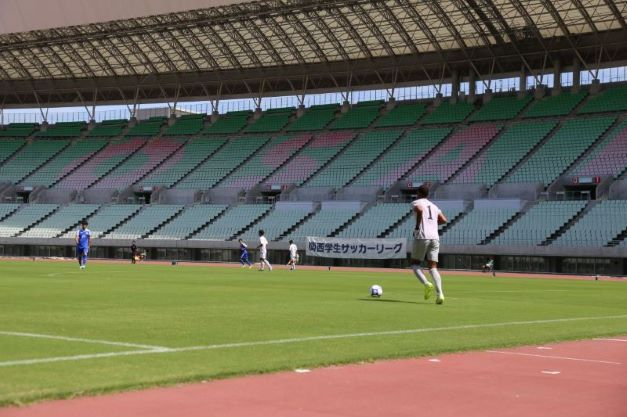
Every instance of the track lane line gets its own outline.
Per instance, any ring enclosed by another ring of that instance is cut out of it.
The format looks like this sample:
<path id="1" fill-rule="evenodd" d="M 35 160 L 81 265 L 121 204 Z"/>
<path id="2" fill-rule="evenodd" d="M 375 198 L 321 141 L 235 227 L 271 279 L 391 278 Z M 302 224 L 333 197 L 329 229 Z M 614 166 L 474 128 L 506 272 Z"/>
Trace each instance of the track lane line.
<path id="1" fill-rule="evenodd" d="M 577 358 L 561 356 L 533 354 L 529 353 L 508 351 L 487 350 L 484 352 L 497 354 L 523 356 L 549 359 L 568 360 L 573 361 L 586 362 L 607 364 L 614 365 L 623 365 L 620 362 L 608 361 L 591 359 Z"/>

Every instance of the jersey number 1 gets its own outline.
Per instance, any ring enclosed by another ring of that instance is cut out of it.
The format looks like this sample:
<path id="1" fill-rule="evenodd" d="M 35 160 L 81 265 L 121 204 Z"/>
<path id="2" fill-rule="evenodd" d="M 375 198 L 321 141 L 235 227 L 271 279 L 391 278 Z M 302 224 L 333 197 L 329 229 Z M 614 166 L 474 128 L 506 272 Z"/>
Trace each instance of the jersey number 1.
<path id="1" fill-rule="evenodd" d="M 433 220 L 432 216 L 431 207 L 432 206 L 428 206 L 429 215 L 428 219 Z"/>

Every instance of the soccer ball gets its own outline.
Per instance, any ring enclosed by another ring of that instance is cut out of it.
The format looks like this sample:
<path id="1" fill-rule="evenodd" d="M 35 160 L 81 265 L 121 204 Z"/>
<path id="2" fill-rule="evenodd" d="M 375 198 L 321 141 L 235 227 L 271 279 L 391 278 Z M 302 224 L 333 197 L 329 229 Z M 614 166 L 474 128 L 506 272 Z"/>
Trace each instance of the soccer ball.
<path id="1" fill-rule="evenodd" d="M 383 290 L 381 286 L 377 285 L 374 285 L 370 287 L 370 293 L 371 297 L 375 297 L 377 298 L 382 296 L 383 292 Z"/>

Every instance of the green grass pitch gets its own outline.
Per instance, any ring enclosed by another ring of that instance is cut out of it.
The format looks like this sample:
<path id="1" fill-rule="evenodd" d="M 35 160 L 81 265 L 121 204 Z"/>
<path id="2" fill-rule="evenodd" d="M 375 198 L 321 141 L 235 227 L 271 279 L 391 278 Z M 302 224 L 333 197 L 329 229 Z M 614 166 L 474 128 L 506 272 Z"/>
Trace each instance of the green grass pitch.
<path id="1" fill-rule="evenodd" d="M 0 405 L 106 392 L 264 372 L 388 358 L 414 357 L 446 352 L 537 343 L 627 333 L 627 284 L 620 282 L 553 280 L 457 276 L 443 272 L 447 302 L 442 307 L 422 300 L 422 288 L 410 272 L 398 273 L 299 270 L 292 273 L 278 266 L 273 273 L 231 268 L 93 263 L 83 272 L 72 262 L 0 262 Z M 368 291 L 371 284 L 382 284 L 385 295 L 380 299 L 369 298 Z"/>

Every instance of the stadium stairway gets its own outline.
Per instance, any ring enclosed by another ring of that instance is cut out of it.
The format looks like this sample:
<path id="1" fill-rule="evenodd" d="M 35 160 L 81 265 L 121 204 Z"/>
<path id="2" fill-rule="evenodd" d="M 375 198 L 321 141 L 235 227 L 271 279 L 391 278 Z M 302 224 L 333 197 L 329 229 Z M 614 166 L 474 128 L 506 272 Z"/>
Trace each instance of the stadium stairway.
<path id="1" fill-rule="evenodd" d="M 410 130 L 402 130 L 398 137 L 387 146 L 377 155 L 372 159 L 357 172 L 343 187 L 349 187 L 354 184 L 362 175 L 369 170 L 378 163 L 389 154 L 390 151 L 395 148 L 398 144 L 404 140 L 409 131 Z M 377 130 L 383 130 L 382 128 Z"/>
<path id="2" fill-rule="evenodd" d="M 613 247 L 621 245 L 625 245 L 627 242 L 627 228 L 626 228 L 614 238 L 612 242 L 611 242 L 606 246 L 610 247 Z"/>
<path id="3" fill-rule="evenodd" d="M 12 214 L 20 208 L 20 205 L 15 203 L 9 203 L 7 204 L 1 204 L 0 207 L 0 222 L 4 221 L 7 217 L 11 216 Z"/>
<path id="4" fill-rule="evenodd" d="M 218 162 L 226 163 L 225 157 L 227 153 L 232 153 L 232 148 L 236 146 L 233 141 L 240 140 L 246 140 L 246 137 L 237 136 L 233 138 L 229 138 L 219 150 L 217 150 L 208 158 L 191 170 L 172 185 L 173 188 L 185 182 L 195 175 L 200 175 L 205 172 L 203 168 L 212 168 L 209 166 L 204 166 L 209 164 L 214 157 L 219 158 Z M 247 149 L 248 154 L 234 165 L 228 166 L 223 166 L 224 170 L 219 177 L 211 179 L 213 182 L 206 188 L 213 188 L 225 178 L 233 172 L 234 172 L 251 160 L 262 147 L 265 146 L 270 139 L 270 136 L 253 136 L 258 139 L 258 146 Z"/>
<path id="5" fill-rule="evenodd" d="M 93 184 L 90 188 L 110 188 L 114 186 L 120 190 L 140 182 L 161 165 L 176 152 L 187 144 L 187 140 L 176 138 L 175 139 L 156 137 L 148 140 L 145 145 L 136 151 L 135 154 L 106 175 Z"/>
<path id="6" fill-rule="evenodd" d="M 196 140 L 202 141 L 207 139 L 197 137 L 188 141 L 186 145 L 180 148 L 160 165 L 156 168 L 139 182 L 140 184 L 157 187 L 171 187 L 182 180 L 193 171 L 212 157 L 224 147 L 228 142 L 228 140 L 224 140 L 220 143 L 216 140 L 217 145 L 203 156 L 196 158 L 198 156 L 195 152 L 191 157 L 194 158 L 188 166 L 185 162 L 190 162 L 186 154 L 192 149 L 194 151 L 205 146 L 212 146 L 208 144 L 202 144 L 193 142 Z M 177 172 L 177 176 L 169 176 L 173 172 Z M 179 169 L 184 165 L 187 165 L 183 170 Z"/>
<path id="7" fill-rule="evenodd" d="M 414 171 L 422 163 L 433 155 L 442 144 L 447 141 L 454 132 L 454 129 L 447 127 L 441 128 L 429 126 L 416 129 L 409 129 L 401 136 L 397 142 L 397 146 L 390 146 L 377 160 L 373 162 L 372 166 L 377 166 L 378 162 L 383 160 L 387 154 L 394 153 L 394 157 L 397 157 L 396 153 L 404 143 L 403 140 L 413 141 L 412 137 L 423 139 L 421 134 L 428 130 L 432 130 L 435 139 L 432 144 L 427 145 L 420 153 L 425 152 L 417 157 L 412 157 L 399 162 L 401 169 L 393 175 L 394 181 L 389 181 L 390 177 L 382 180 L 389 182 L 391 187 L 400 180 L 404 178 L 407 174 Z M 368 175 L 368 170 L 364 170 L 360 175 L 353 179 L 353 185 L 362 181 L 361 177 Z M 437 129 L 442 129 L 443 137 L 438 137 Z M 381 164 L 385 167 L 386 164 Z M 411 134 L 413 136 L 408 138 Z"/>
<path id="8" fill-rule="evenodd" d="M 280 241 L 285 239 L 292 233 L 311 218 L 319 212 L 321 208 L 321 204 L 316 204 L 311 212 L 307 214 L 304 218 L 297 222 L 277 237 L 276 241 Z"/>
<path id="9" fill-rule="evenodd" d="M 180 215 L 184 211 L 185 207 L 185 206 L 181 205 L 181 206 L 175 213 L 168 217 L 160 223 L 150 229 L 140 237 L 144 238 L 143 239 L 147 238 L 152 234 L 164 226 L 172 221 Z"/>
<path id="10" fill-rule="evenodd" d="M 5 159 L 0 168 L 0 181 L 9 181 L 16 184 L 31 174 L 54 158 L 70 145 L 70 140 L 64 139 L 41 139 L 31 141 L 16 152 L 9 159 Z"/>
<path id="11" fill-rule="evenodd" d="M 358 213 L 358 215 L 352 218 L 337 229 L 329 236 L 336 237 L 358 220 L 372 208 L 377 205 L 376 201 L 372 202 L 369 202 L 364 205 Z"/>
<path id="12" fill-rule="evenodd" d="M 595 206 L 600 202 L 597 200 L 590 200 L 586 205 L 586 206 L 567 222 L 563 225 L 538 246 L 547 246 L 551 244 L 558 238 L 562 235 L 582 218 Z"/>
<path id="13" fill-rule="evenodd" d="M 0 225 L 0 232 L 3 237 L 14 237 L 30 229 L 52 215 L 52 214 L 58 210 L 60 206 L 55 204 L 21 204 L 18 209 L 13 211 L 10 216 L 5 216 L 4 221 L 9 224 L 8 227 L 5 225 Z M 19 221 L 11 222 L 14 218 Z"/>
<path id="14" fill-rule="evenodd" d="M 440 182 L 444 183 L 451 179 L 453 175 L 462 169 L 468 162 L 473 160 L 479 152 L 489 146 L 502 131 L 502 124 L 490 122 L 488 123 L 480 123 L 468 125 L 462 125 L 449 134 L 446 139 L 442 140 L 434 149 L 401 178 L 403 180 L 423 180 Z M 449 171 L 446 166 L 451 166 L 453 162 L 460 164 Z M 456 157 L 458 161 L 448 161 L 451 155 Z M 439 175 L 439 178 L 430 178 L 434 175 Z"/>
<path id="15" fill-rule="evenodd" d="M 78 188 L 83 190 L 88 188 L 110 173 L 118 167 L 123 164 L 133 156 L 149 142 L 146 140 L 142 141 L 139 139 L 125 139 L 121 141 L 112 142 L 96 153 L 69 174 L 65 176 L 54 184 L 55 187 L 62 188 Z M 80 172 L 90 170 L 93 172 L 107 162 L 117 156 L 122 156 L 118 161 L 109 166 L 96 177 L 84 181 L 83 179 L 89 177 L 90 172 Z M 119 149 L 126 145 L 127 149 Z M 114 149 L 117 145 L 118 149 Z"/>
<path id="16" fill-rule="evenodd" d="M 250 189 L 257 185 L 261 184 L 284 166 L 301 152 L 313 139 L 313 135 L 301 133 L 302 134 L 275 134 L 260 148 L 238 167 L 232 171 L 215 185 L 217 187 L 224 186 L 228 187 L 233 186 Z M 251 179 L 247 173 L 253 174 L 255 172 L 263 172 L 257 179 Z M 272 162 L 278 162 L 277 166 L 271 167 Z M 263 168 L 271 168 L 264 172 Z"/>
<path id="17" fill-rule="evenodd" d="M 493 241 L 493 240 L 521 218 L 521 217 L 525 215 L 529 209 L 533 206 L 535 202 L 526 202 L 521 208 L 521 210 L 509 219 L 490 234 L 479 244 L 482 245 L 486 245 Z"/>
<path id="18" fill-rule="evenodd" d="M 324 132 L 314 135 L 313 139 L 306 145 L 301 148 L 298 154 L 293 156 L 280 168 L 276 170 L 274 174 L 270 175 L 265 183 L 289 183 L 294 182 L 301 186 L 320 172 L 340 156 L 341 153 L 351 145 L 358 135 L 351 131 L 341 131 L 339 132 Z M 299 171 L 298 168 L 308 158 L 315 159 L 315 162 L 325 161 L 319 165 L 305 171 Z M 328 156 L 319 154 L 319 149 L 332 149 L 335 153 L 324 160 Z M 300 172 L 304 175 L 299 177 Z M 318 160 L 319 156 L 322 159 Z"/>
<path id="19" fill-rule="evenodd" d="M 0 165 L 6 161 L 10 159 L 24 148 L 27 144 L 27 140 L 21 139 L 0 139 Z"/>
<path id="20" fill-rule="evenodd" d="M 540 155 L 545 152 L 547 148 L 551 151 L 555 153 L 559 141 L 565 133 L 573 128 L 570 123 L 576 123 L 582 120 L 582 118 L 567 118 L 561 120 L 558 126 L 537 145 L 536 145 L 532 151 L 505 175 L 501 179 L 498 183 L 510 182 L 511 178 L 519 175 L 520 168 L 526 168 L 528 163 L 535 159 L 536 155 Z M 604 140 L 606 136 L 617 126 L 618 122 L 617 118 L 613 115 L 614 119 L 601 134 L 583 148 L 577 155 L 573 157 L 571 161 L 564 166 L 559 173 L 545 181 L 545 188 L 549 187 L 557 181 L 566 172 L 577 163 L 598 143 Z M 592 119 L 600 119 L 598 116 Z M 553 143 L 554 138 L 557 142 Z M 521 181 L 512 181 L 516 183 Z M 540 158 L 545 160 L 547 158 Z M 555 139 L 559 134 L 560 136 Z"/>
<path id="21" fill-rule="evenodd" d="M 556 186 L 560 185 L 562 177 L 569 174 L 573 170 L 580 164 L 582 163 L 599 148 L 602 147 L 607 139 L 621 128 L 621 126 L 627 118 L 624 114 L 617 117 L 614 114 L 610 116 L 615 117 L 614 122 L 600 135 L 597 138 L 591 145 L 582 152 L 557 176 L 553 182 L 548 185 L 547 189 L 550 191 Z M 627 169 L 627 162 L 626 167 Z"/>

